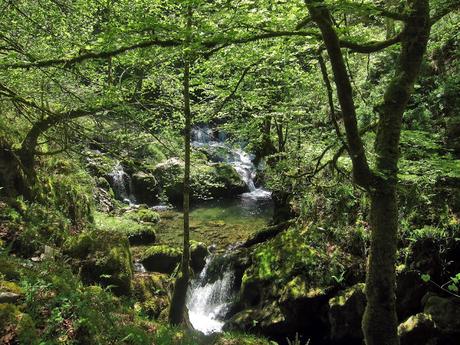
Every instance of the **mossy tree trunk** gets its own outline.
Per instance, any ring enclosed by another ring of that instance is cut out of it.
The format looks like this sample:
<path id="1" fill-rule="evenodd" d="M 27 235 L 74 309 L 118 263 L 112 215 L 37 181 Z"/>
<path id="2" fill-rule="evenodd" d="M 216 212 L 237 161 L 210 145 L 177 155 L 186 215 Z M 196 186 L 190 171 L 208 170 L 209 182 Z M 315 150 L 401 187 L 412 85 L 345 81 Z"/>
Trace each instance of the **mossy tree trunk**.
<path id="1" fill-rule="evenodd" d="M 192 116 L 190 104 L 190 64 L 191 58 L 189 48 L 191 37 L 192 15 L 192 9 L 189 4 L 187 12 L 187 26 L 186 49 L 184 63 L 183 93 L 185 125 L 184 132 L 184 161 L 185 165 L 184 170 L 183 193 L 183 217 L 184 221 L 183 236 L 183 251 L 181 263 L 181 271 L 175 282 L 169 315 L 169 322 L 174 325 L 182 323 L 184 319 L 187 289 L 190 277 L 190 225 L 189 221 L 190 215 L 190 169 L 191 163 L 190 159 L 191 143 L 191 124 Z"/>
<path id="2" fill-rule="evenodd" d="M 93 115 L 111 110 L 117 106 L 117 104 L 108 104 L 102 107 L 70 110 L 70 111 L 59 113 L 55 113 L 48 110 L 44 110 L 48 115 L 37 121 L 31 127 L 22 141 L 20 147 L 14 151 L 9 147 L 2 144 L 0 149 L 4 152 L 0 154 L 0 160 L 4 157 L 12 157 L 10 163 L 5 165 L 12 168 L 4 172 L 0 168 L 0 180 L 17 181 L 14 183 L 8 183 L 6 187 L 10 189 L 7 192 L 8 195 L 22 194 L 26 199 L 33 199 L 39 186 L 37 184 L 36 164 L 37 156 L 42 154 L 51 155 L 61 152 L 66 149 L 65 147 L 55 152 L 48 152 L 44 153 L 39 151 L 39 140 L 42 135 L 50 129 L 57 126 L 81 117 Z M 33 103 L 23 100 L 26 105 L 32 106 L 36 109 L 41 110 L 39 106 Z"/>
<path id="3" fill-rule="evenodd" d="M 399 142 L 403 115 L 419 71 L 426 48 L 430 31 L 429 5 L 428 0 L 407 0 L 407 16 L 401 38 L 401 50 L 395 73 L 386 90 L 382 104 L 378 106 L 379 118 L 375 148 L 377 158 L 375 167 L 372 171 L 369 166 L 357 124 L 356 111 L 351 84 L 342 53 L 338 36 L 333 26 L 330 12 L 321 0 L 305 0 L 307 6 L 312 18 L 320 29 L 332 68 L 337 89 L 338 99 L 342 110 L 348 151 L 352 161 L 354 181 L 367 191 L 371 201 L 370 219 L 371 231 L 371 241 L 366 280 L 367 305 L 363 321 L 363 331 L 367 345 L 399 345 L 397 333 L 397 320 L 395 306 L 395 260 L 397 245 L 398 219 L 398 210 L 396 190 L 397 182 L 397 167 L 399 156 Z"/>

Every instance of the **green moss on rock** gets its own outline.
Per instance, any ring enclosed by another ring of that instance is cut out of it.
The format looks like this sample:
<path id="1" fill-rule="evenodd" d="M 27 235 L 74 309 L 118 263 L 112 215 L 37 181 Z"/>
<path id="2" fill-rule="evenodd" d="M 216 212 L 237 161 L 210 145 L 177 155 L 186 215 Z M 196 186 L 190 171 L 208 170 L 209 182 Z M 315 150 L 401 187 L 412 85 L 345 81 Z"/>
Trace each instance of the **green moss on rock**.
<path id="1" fill-rule="evenodd" d="M 141 261 L 144 266 L 148 271 L 165 273 L 171 274 L 179 263 L 181 259 L 181 252 L 178 248 L 171 247 L 164 245 L 156 245 L 149 248 L 143 253 Z"/>
<path id="2" fill-rule="evenodd" d="M 142 221 L 140 220 L 143 219 L 150 220 L 155 222 L 159 220 L 159 216 L 156 212 L 146 209 L 140 209 L 142 210 L 126 213 L 121 216 L 108 215 L 108 214 L 100 212 L 95 212 L 95 223 L 98 228 L 105 231 L 115 232 L 126 235 L 131 245 L 145 245 L 154 243 L 156 239 L 156 232 L 153 226 L 154 222 Z"/>
<path id="3" fill-rule="evenodd" d="M 131 254 L 128 241 L 126 236 L 122 234 L 113 232 L 97 230 L 93 230 L 84 233 L 76 237 L 69 239 L 65 244 L 64 253 L 73 259 L 71 261 L 72 266 L 80 272 L 83 281 L 87 284 L 99 283 L 104 286 L 111 286 L 113 291 L 119 295 L 129 295 L 132 290 L 132 286 L 131 281 L 133 273 Z"/>
<path id="4" fill-rule="evenodd" d="M 248 191 L 244 182 L 233 167 L 226 163 L 209 163 L 203 160 L 198 160 L 192 164 L 191 171 L 191 185 L 194 192 L 192 198 L 196 200 L 204 200 L 222 197 L 229 197 Z M 162 186 L 160 193 L 165 195 L 171 203 L 177 204 L 182 201 L 182 187 L 184 168 L 184 163 L 176 158 L 172 158 L 157 165 L 154 170 L 153 174 L 159 186 Z"/>
<path id="5" fill-rule="evenodd" d="M 401 323 L 398 327 L 398 335 L 400 339 L 401 345 L 417 345 L 421 344 L 430 345 L 434 345 L 438 344 L 436 337 L 437 331 L 434 323 L 430 315 L 423 313 L 419 313 L 408 318 L 405 322 Z"/>
<path id="6" fill-rule="evenodd" d="M 151 318 L 157 319 L 160 316 L 161 312 L 169 308 L 169 299 L 168 297 L 169 287 L 171 283 L 171 279 L 168 275 L 159 273 L 152 273 L 148 274 L 142 274 L 134 276 L 133 285 L 133 294 L 142 311 Z"/>
<path id="7" fill-rule="evenodd" d="M 205 265 L 206 259 L 206 258 L 209 254 L 207 247 L 204 243 L 200 242 L 192 241 L 190 246 L 191 262 L 191 266 L 195 273 L 197 273 L 203 269 Z"/>
<path id="8" fill-rule="evenodd" d="M 342 341 L 357 342 L 363 338 L 361 327 L 361 322 L 366 304 L 366 298 L 364 292 L 364 284 L 360 283 L 341 292 L 329 300 L 329 311 L 328 316 L 331 329 L 331 339 L 335 341 Z"/>

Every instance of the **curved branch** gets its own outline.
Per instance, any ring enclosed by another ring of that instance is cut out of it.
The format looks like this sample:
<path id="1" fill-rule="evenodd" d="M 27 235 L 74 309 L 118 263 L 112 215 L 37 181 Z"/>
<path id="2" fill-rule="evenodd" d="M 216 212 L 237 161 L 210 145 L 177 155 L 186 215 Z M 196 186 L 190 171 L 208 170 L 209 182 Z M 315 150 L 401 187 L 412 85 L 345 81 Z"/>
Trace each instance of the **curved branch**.
<path id="1" fill-rule="evenodd" d="M 154 39 L 127 46 L 122 47 L 112 50 L 97 52 L 90 52 L 70 58 L 63 58 L 49 59 L 30 62 L 0 65 L 0 70 L 9 69 L 25 69 L 39 67 L 50 67 L 56 65 L 70 66 L 77 63 L 92 59 L 103 59 L 119 55 L 129 51 L 141 48 L 148 48 L 153 46 L 168 47 L 179 46 L 183 42 L 176 40 L 164 40 Z"/>
<path id="2" fill-rule="evenodd" d="M 340 41 L 331 21 L 330 13 L 326 6 L 321 2 L 320 6 L 313 0 L 308 0 L 306 4 L 311 15 L 321 31 L 324 43 L 330 59 L 336 86 L 338 98 L 342 111 L 343 118 L 349 154 L 352 161 L 354 178 L 357 184 L 366 189 L 370 188 L 373 175 L 369 166 L 366 155 L 363 141 L 360 135 L 357 122 L 356 109 L 353 98 L 351 82 L 347 72 L 341 49 Z"/>

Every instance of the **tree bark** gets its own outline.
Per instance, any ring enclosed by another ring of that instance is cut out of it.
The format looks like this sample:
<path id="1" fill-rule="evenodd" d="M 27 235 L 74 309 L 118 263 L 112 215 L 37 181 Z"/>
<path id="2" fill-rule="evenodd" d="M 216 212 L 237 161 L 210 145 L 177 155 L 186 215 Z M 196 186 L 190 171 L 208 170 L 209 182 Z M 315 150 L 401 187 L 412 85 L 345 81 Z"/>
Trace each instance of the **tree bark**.
<path id="1" fill-rule="evenodd" d="M 183 216 L 184 220 L 183 237 L 183 251 L 181 263 L 181 271 L 175 282 L 174 289 L 169 316 L 169 322 L 174 325 L 178 325 L 184 321 L 186 297 L 190 276 L 190 227 L 189 223 L 190 211 L 190 176 L 191 126 L 191 121 L 192 117 L 190 105 L 190 52 L 186 51 L 185 55 L 184 68 L 183 91 L 185 124 L 184 133 L 184 143 L 185 159 L 183 190 Z M 189 4 L 187 12 L 187 36 L 186 40 L 190 45 L 191 37 L 192 15 L 191 7 Z"/>
<path id="2" fill-rule="evenodd" d="M 366 279 L 366 294 L 367 302 L 365 314 L 363 318 L 363 333 L 367 345 L 395 345 L 400 343 L 397 333 L 397 324 L 395 289 L 395 261 L 397 246 L 398 216 L 398 211 L 395 185 L 387 185 L 370 194 L 371 204 L 370 214 L 371 240 Z"/>
<path id="3" fill-rule="evenodd" d="M 401 50 L 395 73 L 385 92 L 383 104 L 379 108 L 379 122 L 375 144 L 377 181 L 370 194 L 371 202 L 371 244 L 366 281 L 366 288 L 367 304 L 363 320 L 363 331 L 367 345 L 376 345 L 399 344 L 399 339 L 397 335 L 397 318 L 395 308 L 395 261 L 397 246 L 398 218 L 398 209 L 396 191 L 399 154 L 399 144 L 403 115 L 413 90 L 414 85 L 420 69 L 430 33 L 429 0 L 408 1 L 409 13 L 402 35 Z"/>
<path id="4" fill-rule="evenodd" d="M 403 114 L 413 90 L 414 84 L 418 75 L 427 44 L 430 31 L 429 4 L 428 0 L 407 0 L 408 14 L 401 37 L 401 50 L 395 73 L 386 90 L 382 105 L 378 106 L 379 120 L 375 145 L 376 159 L 375 170 L 370 170 L 357 126 L 356 113 L 350 80 L 340 47 L 340 42 L 331 20 L 331 13 L 321 0 L 305 0 L 306 4 L 313 19 L 320 29 L 331 63 L 337 89 L 338 98 L 343 114 L 347 142 L 353 166 L 353 174 L 356 182 L 367 190 L 371 203 L 370 217 L 371 233 L 371 241 L 366 280 L 367 305 L 363 319 L 363 331 L 366 345 L 400 345 L 397 333 L 397 320 L 395 304 L 395 261 L 397 246 L 398 218 L 398 210 L 396 190 L 397 180 L 397 166 L 399 158 L 399 143 Z"/>

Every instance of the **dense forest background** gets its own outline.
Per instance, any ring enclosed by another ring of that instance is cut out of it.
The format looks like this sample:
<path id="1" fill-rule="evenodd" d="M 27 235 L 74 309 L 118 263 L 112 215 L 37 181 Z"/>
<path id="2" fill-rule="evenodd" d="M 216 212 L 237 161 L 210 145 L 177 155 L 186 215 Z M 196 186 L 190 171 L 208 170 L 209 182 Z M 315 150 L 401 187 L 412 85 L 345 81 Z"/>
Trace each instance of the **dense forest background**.
<path id="1" fill-rule="evenodd" d="M 130 0 L 0 0 L 0 344 L 271 344 L 458 344 L 460 329 L 460 4 L 457 0 L 321 1 L 186 0 L 182 1 Z M 225 281 L 227 300 L 218 302 L 226 308 L 210 318 L 220 324 L 219 332 L 198 332 L 192 316 L 190 294 L 201 286 L 213 291 Z"/>

